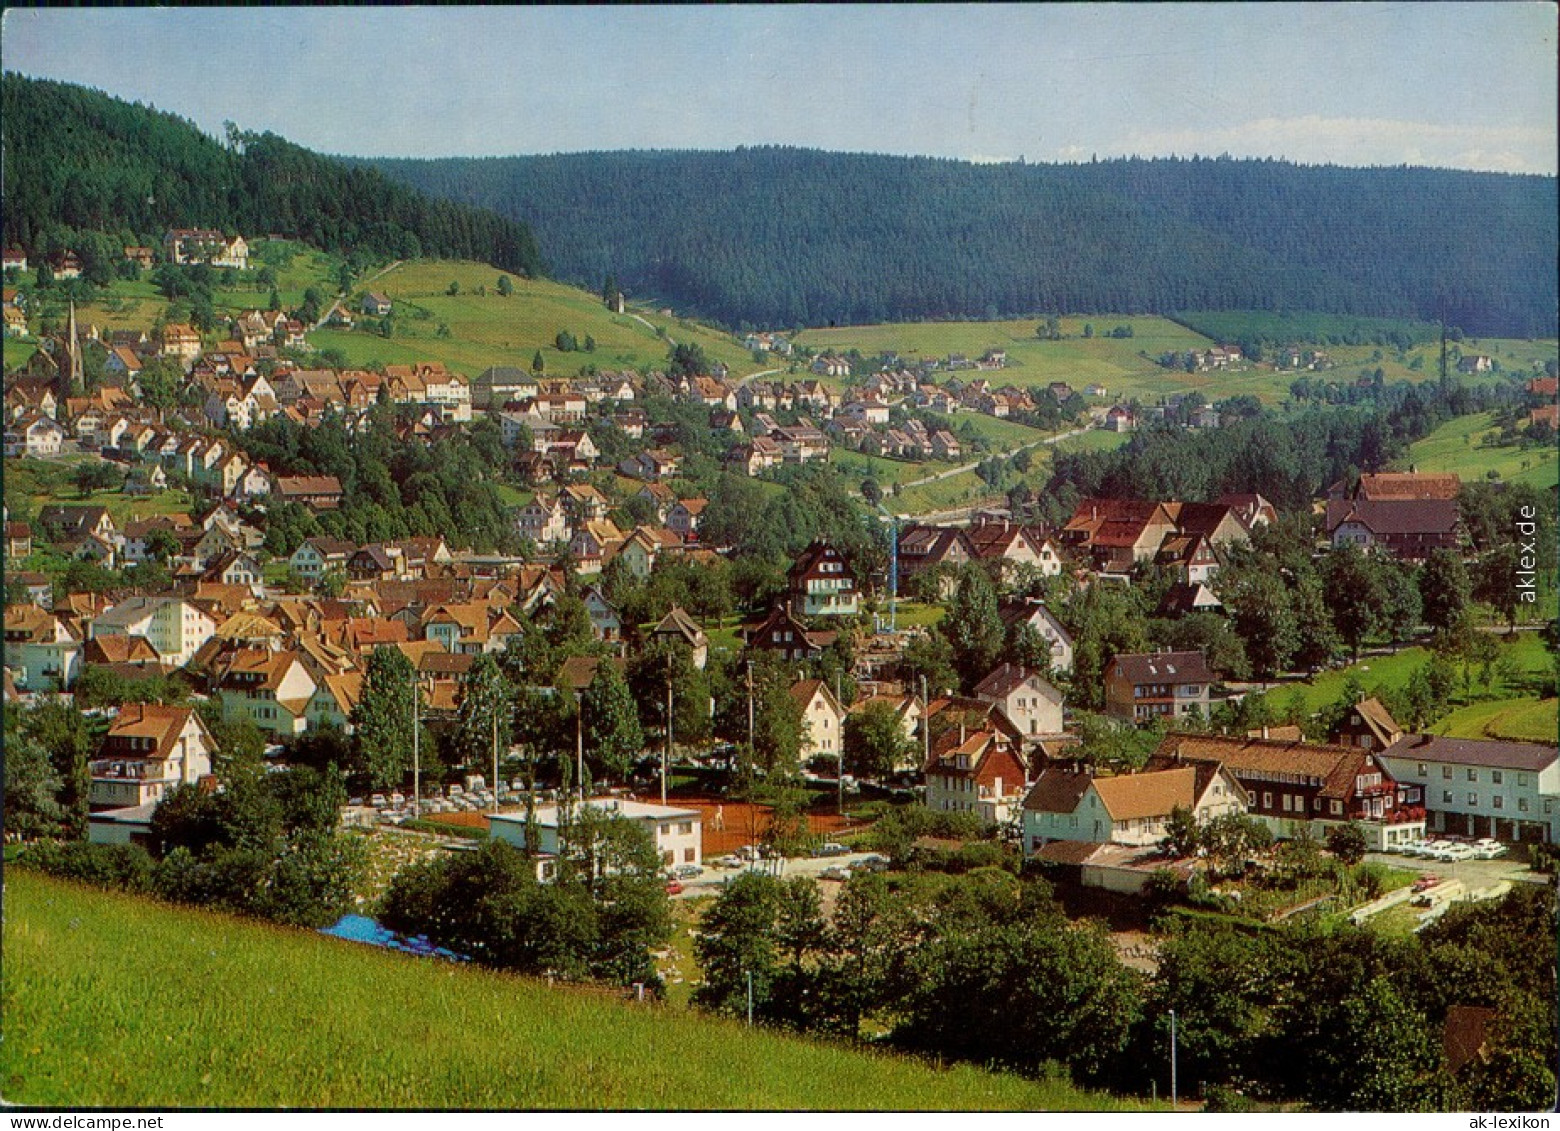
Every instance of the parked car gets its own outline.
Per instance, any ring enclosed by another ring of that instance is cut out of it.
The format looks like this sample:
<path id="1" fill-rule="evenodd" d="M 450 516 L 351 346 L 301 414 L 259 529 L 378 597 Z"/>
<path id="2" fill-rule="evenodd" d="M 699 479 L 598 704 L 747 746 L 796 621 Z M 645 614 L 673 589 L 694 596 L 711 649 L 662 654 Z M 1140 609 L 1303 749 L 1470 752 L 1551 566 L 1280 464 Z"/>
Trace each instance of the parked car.
<path id="1" fill-rule="evenodd" d="M 870 854 L 855 863 L 853 867 L 858 870 L 868 872 L 882 872 L 887 871 L 890 865 L 889 859 L 879 854 Z"/>
<path id="2" fill-rule="evenodd" d="M 762 858 L 762 851 L 758 846 L 752 845 L 743 845 L 737 849 L 735 854 L 740 860 L 745 861 L 756 862 Z"/>
<path id="3" fill-rule="evenodd" d="M 370 804 L 377 809 L 384 809 L 389 807 L 389 802 L 385 795 L 381 793 L 373 793 L 370 798 Z"/>
<path id="4" fill-rule="evenodd" d="M 846 882 L 851 876 L 851 869 L 844 865 L 835 864 L 825 867 L 820 873 L 820 879 Z"/>
<path id="5" fill-rule="evenodd" d="M 812 851 L 812 856 L 816 858 L 825 858 L 846 855 L 851 851 L 847 846 L 833 842 L 827 842 Z"/>
<path id="6" fill-rule="evenodd" d="M 731 869 L 740 868 L 744 866 L 744 862 L 741 858 L 734 854 L 728 854 L 715 861 L 715 866 L 722 868 Z"/>
<path id="7" fill-rule="evenodd" d="M 673 875 L 677 880 L 696 879 L 703 875 L 704 869 L 698 865 L 690 863 L 679 865 L 673 869 Z"/>
<path id="8" fill-rule="evenodd" d="M 1425 874 L 1413 883 L 1411 891 L 1417 894 L 1422 892 L 1441 883 L 1441 879 L 1438 875 L 1432 874 Z"/>
<path id="9" fill-rule="evenodd" d="M 1505 855 L 1509 850 L 1508 846 L 1491 838 L 1481 838 L 1472 845 L 1477 859 L 1493 859 Z"/>
<path id="10" fill-rule="evenodd" d="M 683 885 L 676 879 L 669 880 L 665 887 L 666 894 L 670 896 L 680 895 L 684 889 Z"/>

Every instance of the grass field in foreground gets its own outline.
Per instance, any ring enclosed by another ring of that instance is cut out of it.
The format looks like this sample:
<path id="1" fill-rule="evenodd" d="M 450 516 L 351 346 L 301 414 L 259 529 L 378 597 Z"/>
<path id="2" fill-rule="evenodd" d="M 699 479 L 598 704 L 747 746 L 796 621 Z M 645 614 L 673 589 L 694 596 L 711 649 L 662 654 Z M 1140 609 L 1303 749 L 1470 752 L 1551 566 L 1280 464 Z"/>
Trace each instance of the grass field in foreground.
<path id="1" fill-rule="evenodd" d="M 3 1020 L 0 1071 L 5 1101 L 22 1104 L 117 1107 L 361 1107 L 653 1109 L 953 1109 L 1146 1110 L 1148 1106 L 966 1067 L 939 1070 L 923 1063 L 760 1031 L 663 1007 L 636 1006 L 611 997 L 384 952 L 324 937 L 85 889 L 12 868 L 5 877 Z"/>

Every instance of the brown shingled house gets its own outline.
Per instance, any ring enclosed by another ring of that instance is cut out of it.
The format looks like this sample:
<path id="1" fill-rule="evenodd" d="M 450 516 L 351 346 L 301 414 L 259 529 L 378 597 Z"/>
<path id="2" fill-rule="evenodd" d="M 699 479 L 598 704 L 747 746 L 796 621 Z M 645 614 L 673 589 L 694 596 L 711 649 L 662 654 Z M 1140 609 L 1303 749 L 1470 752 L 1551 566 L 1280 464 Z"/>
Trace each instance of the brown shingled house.
<path id="1" fill-rule="evenodd" d="M 1372 848 L 1379 849 L 1424 835 L 1423 790 L 1394 776 L 1377 754 L 1357 747 L 1172 732 L 1164 737 L 1147 766 L 1158 769 L 1198 763 L 1219 763 L 1229 770 L 1250 795 L 1252 815 L 1262 818 L 1278 837 L 1293 837 L 1305 832 L 1315 833 L 1329 824 L 1360 823 Z"/>

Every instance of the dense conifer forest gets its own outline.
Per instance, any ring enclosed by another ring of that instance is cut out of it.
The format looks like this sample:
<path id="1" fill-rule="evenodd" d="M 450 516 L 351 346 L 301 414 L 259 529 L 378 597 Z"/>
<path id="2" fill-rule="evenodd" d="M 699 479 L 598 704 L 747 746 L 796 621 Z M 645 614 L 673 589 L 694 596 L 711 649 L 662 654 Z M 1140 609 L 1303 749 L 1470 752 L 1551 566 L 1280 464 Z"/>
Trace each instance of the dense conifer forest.
<path id="1" fill-rule="evenodd" d="M 734 328 L 1090 312 L 1163 313 L 1232 309 L 1308 311 L 1442 320 L 1479 335 L 1527 337 L 1556 334 L 1556 179 L 1416 168 L 1310 167 L 1273 160 L 1193 159 L 1113 160 L 1074 165 L 978 165 L 948 160 L 753 147 L 732 152 L 621 152 L 479 159 L 377 160 L 371 164 L 396 180 L 437 196 L 487 208 L 532 225 L 555 276 L 594 289 L 610 274 L 630 295 L 651 296 Z"/>
<path id="2" fill-rule="evenodd" d="M 41 258 L 74 247 L 79 232 L 110 233 L 130 244 L 156 245 L 169 227 L 217 228 L 249 237 L 278 233 L 329 251 L 372 258 L 442 257 L 476 259 L 515 273 L 538 274 L 542 265 L 528 227 L 483 210 L 426 196 L 365 167 L 350 168 L 269 134 L 247 134 L 232 127 L 221 143 L 186 120 L 81 87 L 5 74 L 3 81 L 3 176 L 5 241 Z"/>

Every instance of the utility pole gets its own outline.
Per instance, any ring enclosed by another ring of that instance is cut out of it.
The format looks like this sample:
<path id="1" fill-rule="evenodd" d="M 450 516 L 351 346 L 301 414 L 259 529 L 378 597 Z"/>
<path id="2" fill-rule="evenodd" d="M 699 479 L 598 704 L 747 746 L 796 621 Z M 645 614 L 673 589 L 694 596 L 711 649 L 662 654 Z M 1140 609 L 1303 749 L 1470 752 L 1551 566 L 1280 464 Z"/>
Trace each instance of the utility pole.
<path id="1" fill-rule="evenodd" d="M 755 736 L 755 722 L 752 660 L 747 660 L 746 665 L 746 671 L 748 706 L 749 755 L 751 760 L 754 754 Z"/>
<path id="2" fill-rule="evenodd" d="M 577 699 L 576 724 L 577 754 L 577 762 L 576 771 L 579 794 L 582 804 L 585 799 L 584 780 L 583 725 L 583 693 L 576 693 Z"/>
<path id="3" fill-rule="evenodd" d="M 843 777 L 843 720 L 842 718 L 837 744 L 837 814 L 843 817 L 843 798 L 844 794 Z M 836 671 L 835 682 L 835 695 L 836 703 L 843 709 L 843 704 L 840 697 L 841 679 L 840 674 Z"/>
<path id="4" fill-rule="evenodd" d="M 923 736 L 923 771 L 929 764 L 930 742 L 928 708 L 929 703 L 926 677 L 923 673 L 920 678 L 922 705 L 921 727 Z"/>
<path id="5" fill-rule="evenodd" d="M 1169 1010 L 1170 1028 L 1171 1074 L 1171 1096 L 1172 1110 L 1177 1106 L 1178 1096 L 1177 1065 L 1177 1048 L 1176 1017 L 1175 1010 Z"/>
<path id="6" fill-rule="evenodd" d="M 672 676 L 672 658 L 669 652 L 667 658 L 666 689 L 666 743 L 661 765 L 660 784 L 661 803 L 664 807 L 667 803 L 667 774 L 673 746 L 673 699 Z"/>
<path id="7" fill-rule="evenodd" d="M 492 735 L 493 771 L 492 792 L 493 798 L 492 807 L 495 814 L 498 809 L 499 779 L 498 713 L 494 711 L 492 718 Z"/>
<path id="8" fill-rule="evenodd" d="M 418 696 L 419 691 L 415 668 L 412 675 L 412 706 L 414 785 L 413 810 L 414 819 L 420 819 L 420 745 L 419 741 L 420 727 Z"/>
<path id="9" fill-rule="evenodd" d="M 753 1023 L 753 982 L 751 970 L 745 971 L 746 977 L 746 990 L 747 1024 L 750 1028 Z"/>

